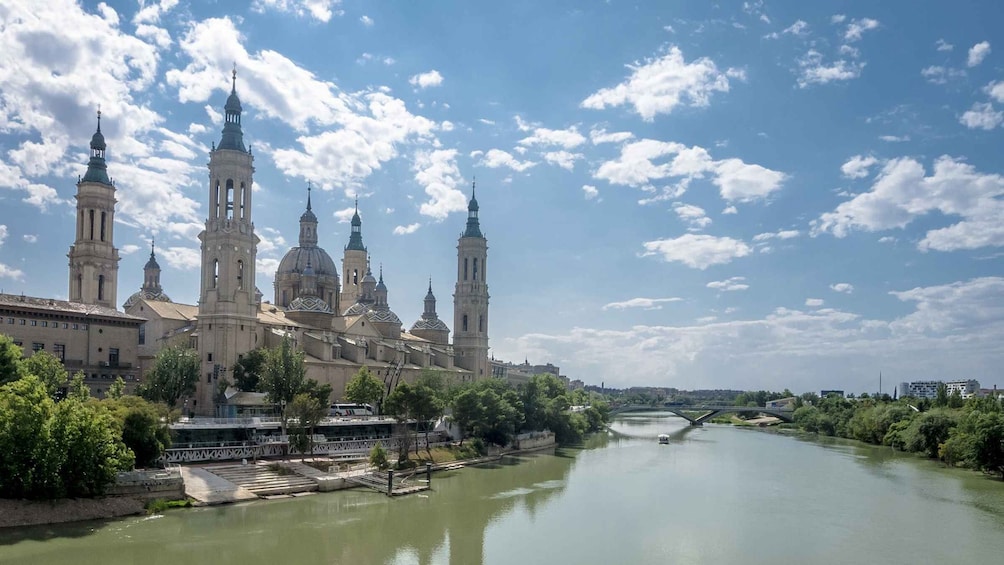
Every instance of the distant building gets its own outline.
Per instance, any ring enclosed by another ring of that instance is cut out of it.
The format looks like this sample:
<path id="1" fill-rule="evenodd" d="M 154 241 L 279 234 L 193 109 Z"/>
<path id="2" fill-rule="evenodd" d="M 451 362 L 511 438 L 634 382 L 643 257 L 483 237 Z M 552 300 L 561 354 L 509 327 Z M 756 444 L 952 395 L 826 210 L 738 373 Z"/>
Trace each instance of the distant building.
<path id="1" fill-rule="evenodd" d="M 949 381 L 931 380 L 907 382 L 901 382 L 898 386 L 897 391 L 900 398 L 907 396 L 932 399 L 937 398 L 937 391 L 940 385 L 945 384 L 948 395 L 951 395 L 956 392 L 963 398 L 969 398 L 978 394 L 980 390 L 980 383 L 976 380 L 969 379 L 965 380 L 957 380 Z"/>
<path id="2" fill-rule="evenodd" d="M 789 397 L 775 400 L 767 401 L 765 406 L 766 408 L 784 410 L 793 410 L 797 401 L 797 397 Z"/>
<path id="3" fill-rule="evenodd" d="M 821 398 L 825 398 L 831 394 L 836 395 L 842 398 L 845 397 L 845 392 L 842 390 L 821 390 L 820 395 Z"/>

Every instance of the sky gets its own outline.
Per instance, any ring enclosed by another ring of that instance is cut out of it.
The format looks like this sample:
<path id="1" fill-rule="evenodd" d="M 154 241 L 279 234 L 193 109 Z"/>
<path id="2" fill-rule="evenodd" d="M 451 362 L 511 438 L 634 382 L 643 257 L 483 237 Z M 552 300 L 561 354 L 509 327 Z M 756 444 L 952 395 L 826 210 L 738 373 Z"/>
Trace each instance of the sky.
<path id="1" fill-rule="evenodd" d="M 84 170 L 100 104 L 109 171 L 117 186 L 116 244 L 120 250 L 119 303 L 140 288 L 150 240 L 155 237 L 164 290 L 177 302 L 198 302 L 199 243 L 208 208 L 208 151 L 220 138 L 222 111 L 236 64 L 245 140 L 255 155 L 253 219 L 259 236 L 257 286 L 271 299 L 275 267 L 296 239 L 309 181 L 322 245 L 339 264 L 357 196 L 364 240 L 388 287 L 390 305 L 408 327 L 420 317 L 430 276 L 440 315 L 451 327 L 457 244 L 474 178 L 488 253 L 490 355 L 513 362 L 554 363 L 569 377 L 598 385 L 871 392 L 910 380 L 976 378 L 985 387 L 1004 386 L 1004 143 L 1004 35 L 1002 2 L 679 2 L 517 1 L 496 3 L 315 0 L 81 2 L 0 0 L 0 286 L 5 292 L 67 298 L 67 252 L 74 235 L 75 182 Z"/>

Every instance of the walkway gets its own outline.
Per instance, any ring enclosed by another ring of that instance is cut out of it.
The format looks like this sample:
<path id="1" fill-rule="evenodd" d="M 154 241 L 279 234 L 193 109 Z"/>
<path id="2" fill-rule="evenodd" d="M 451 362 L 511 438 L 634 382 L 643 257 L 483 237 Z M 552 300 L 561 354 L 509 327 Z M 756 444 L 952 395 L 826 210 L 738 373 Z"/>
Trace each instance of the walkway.
<path id="1" fill-rule="evenodd" d="M 201 467 L 184 467 L 180 468 L 185 486 L 185 495 L 197 501 L 197 505 L 212 505 L 230 503 L 256 499 L 258 496 L 236 484 L 216 475 Z"/>

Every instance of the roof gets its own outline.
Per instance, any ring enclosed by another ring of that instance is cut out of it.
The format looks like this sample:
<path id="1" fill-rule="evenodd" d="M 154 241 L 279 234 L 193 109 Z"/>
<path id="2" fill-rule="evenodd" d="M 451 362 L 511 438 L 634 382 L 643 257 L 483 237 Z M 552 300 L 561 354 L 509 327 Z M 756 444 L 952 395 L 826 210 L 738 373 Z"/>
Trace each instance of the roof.
<path id="1" fill-rule="evenodd" d="M 138 323 L 144 322 L 144 318 L 130 315 L 108 307 L 54 299 L 0 293 L 0 306 L 29 310 L 92 317 L 99 317 L 124 321 L 134 321 Z"/>
<path id="2" fill-rule="evenodd" d="M 141 301 L 144 307 L 148 308 L 161 318 L 166 319 L 189 321 L 194 321 L 198 313 L 198 306 L 172 302 L 168 301 L 150 300 L 143 298 Z"/>

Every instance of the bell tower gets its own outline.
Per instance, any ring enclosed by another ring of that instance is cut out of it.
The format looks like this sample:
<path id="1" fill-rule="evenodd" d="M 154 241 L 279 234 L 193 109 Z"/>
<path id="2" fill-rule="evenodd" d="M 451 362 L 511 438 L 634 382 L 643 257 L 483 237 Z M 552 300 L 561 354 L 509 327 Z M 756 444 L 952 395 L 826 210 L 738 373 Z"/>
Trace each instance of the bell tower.
<path id="1" fill-rule="evenodd" d="M 358 210 L 358 199 L 355 200 L 355 212 L 351 220 L 351 229 L 350 240 L 344 249 L 343 262 L 343 271 L 341 297 L 341 304 L 350 306 L 356 303 L 362 293 L 362 282 L 368 270 L 368 258 L 367 249 L 363 244 L 361 232 L 361 220 Z"/>
<path id="2" fill-rule="evenodd" d="M 90 142 L 90 158 L 85 175 L 78 181 L 76 197 L 76 230 L 75 241 L 69 250 L 69 300 L 116 309 L 117 279 L 119 255 L 113 244 L 114 216 L 115 208 L 115 188 L 107 174 L 105 157 L 106 143 L 100 128 L 101 114 L 100 109 L 97 114 L 97 129 Z"/>
<path id="3" fill-rule="evenodd" d="M 475 196 L 475 186 L 472 182 L 472 196 L 468 208 L 469 213 L 466 228 L 458 241 L 458 270 L 454 296 L 454 343 L 455 365 L 471 371 L 475 379 L 484 378 L 491 375 L 488 359 L 488 312 L 489 298 L 487 280 L 487 241 L 480 229 L 478 216 L 479 206 Z"/>
<path id="4" fill-rule="evenodd" d="M 225 121 L 220 142 L 211 150 L 209 165 L 208 217 L 200 236 L 202 258 L 201 273 L 201 287 L 197 325 L 201 371 L 196 393 L 194 411 L 201 415 L 212 415 L 214 411 L 214 394 L 220 380 L 226 378 L 239 357 L 255 347 L 258 306 L 255 282 L 255 266 L 258 238 L 255 234 L 252 219 L 252 194 L 253 156 L 244 144 L 241 123 L 242 107 L 236 91 L 236 67 L 233 72 L 232 90 L 225 104 Z"/>

